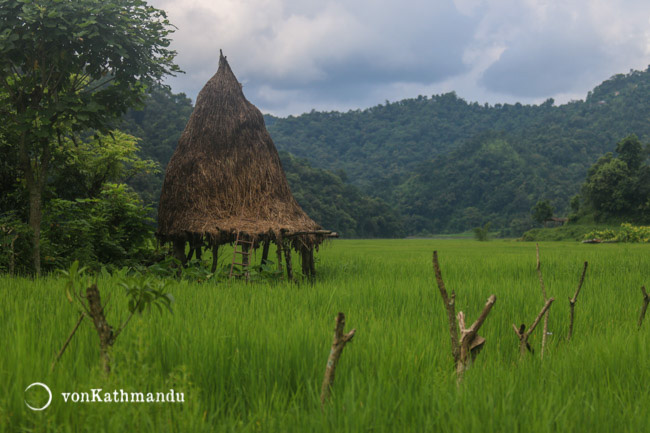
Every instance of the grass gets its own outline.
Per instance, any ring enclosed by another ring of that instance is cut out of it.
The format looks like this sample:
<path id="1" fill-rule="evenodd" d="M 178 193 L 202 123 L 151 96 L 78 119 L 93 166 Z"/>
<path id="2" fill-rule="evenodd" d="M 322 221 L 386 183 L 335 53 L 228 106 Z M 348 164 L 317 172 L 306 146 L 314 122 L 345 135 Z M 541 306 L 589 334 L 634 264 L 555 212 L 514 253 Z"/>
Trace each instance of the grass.
<path id="1" fill-rule="evenodd" d="M 76 321 L 76 314 L 63 295 L 63 280 L 51 276 L 37 280 L 0 277 L 0 340 L 4 349 L 0 359 L 0 430 L 46 432 L 180 431 L 187 432 L 237 431 L 320 432 L 394 431 L 577 432 L 648 431 L 647 410 L 650 404 L 650 323 L 639 331 L 635 328 L 641 303 L 640 285 L 648 283 L 650 246 L 622 244 L 590 245 L 571 243 L 540 243 L 543 271 L 549 295 L 556 298 L 550 314 L 548 345 L 543 362 L 538 358 L 541 325 L 530 338 L 537 355 L 519 359 L 518 343 L 510 324 L 530 323 L 543 304 L 535 270 L 535 245 L 507 241 L 429 240 L 338 240 L 320 249 L 317 265 L 318 278 L 314 284 L 260 283 L 193 283 L 173 280 L 168 287 L 176 299 L 173 315 L 152 312 L 135 318 L 114 346 L 112 374 L 107 378 L 100 370 L 97 336 L 90 322 L 84 323 L 54 372 L 50 372 L 50 363 Z M 452 365 L 446 317 L 432 273 L 431 252 L 437 248 L 447 288 L 457 292 L 456 306 L 473 321 L 492 292 L 498 299 L 480 333 L 488 342 L 458 387 Z M 89 391 L 92 387 L 107 390 L 185 392 L 185 404 L 62 403 L 60 392 Z M 345 348 L 338 368 L 331 403 L 321 412 L 319 398 L 320 386 L 331 341 L 336 312 L 346 312 L 348 329 L 357 328 L 355 339 Z M 114 279 L 98 279 L 103 296 L 113 293 L 107 319 L 116 325 L 126 314 L 126 298 Z M 567 298 L 573 295 L 585 260 L 591 264 L 577 306 L 573 341 L 566 343 L 569 309 Z M 39 413 L 25 407 L 25 399 L 37 405 L 47 396 L 24 389 L 33 382 L 45 382 L 55 394 L 51 407 Z"/>

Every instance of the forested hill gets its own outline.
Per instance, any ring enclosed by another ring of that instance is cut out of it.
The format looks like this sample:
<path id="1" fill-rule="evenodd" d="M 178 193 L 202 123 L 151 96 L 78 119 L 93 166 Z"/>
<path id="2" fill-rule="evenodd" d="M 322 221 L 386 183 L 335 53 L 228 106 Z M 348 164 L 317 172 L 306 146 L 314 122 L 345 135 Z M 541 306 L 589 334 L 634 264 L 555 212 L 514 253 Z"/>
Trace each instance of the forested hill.
<path id="1" fill-rule="evenodd" d="M 292 188 L 301 205 L 321 224 L 346 236 L 383 237 L 461 231 L 491 222 L 493 227 L 516 236 L 532 226 L 529 209 L 540 199 L 549 199 L 560 215 L 567 215 L 570 198 L 577 193 L 589 167 L 604 153 L 613 150 L 620 139 L 634 132 L 645 144 L 650 140 L 650 70 L 614 76 L 590 92 L 585 100 L 556 106 L 549 100 L 540 105 L 481 105 L 464 101 L 452 93 L 430 97 L 420 97 L 345 113 L 313 112 L 296 117 L 280 118 L 266 116 L 267 126 L 279 150 Z M 176 95 L 164 89 L 154 89 L 144 109 L 127 114 L 121 129 L 140 137 L 143 156 L 158 161 L 164 169 L 192 110 L 191 101 L 183 95 Z M 162 173 L 132 185 L 150 202 L 157 202 L 162 182 Z"/>
<path id="2" fill-rule="evenodd" d="M 277 147 L 309 161 L 315 166 L 344 173 L 350 181 L 366 192 L 384 199 L 402 214 L 408 234 L 463 230 L 490 221 L 497 227 L 519 231 L 529 224 L 529 209 L 540 199 L 549 199 L 560 213 L 567 212 L 570 197 L 577 193 L 589 167 L 606 151 L 612 151 L 620 139 L 634 132 L 645 144 L 650 137 L 650 68 L 644 72 L 636 71 L 614 76 L 591 91 L 584 100 L 557 106 L 550 99 L 541 105 L 497 104 L 492 106 L 466 102 L 452 93 L 430 97 L 424 96 L 346 113 L 313 111 L 296 117 L 278 118 L 267 116 L 267 125 Z"/>

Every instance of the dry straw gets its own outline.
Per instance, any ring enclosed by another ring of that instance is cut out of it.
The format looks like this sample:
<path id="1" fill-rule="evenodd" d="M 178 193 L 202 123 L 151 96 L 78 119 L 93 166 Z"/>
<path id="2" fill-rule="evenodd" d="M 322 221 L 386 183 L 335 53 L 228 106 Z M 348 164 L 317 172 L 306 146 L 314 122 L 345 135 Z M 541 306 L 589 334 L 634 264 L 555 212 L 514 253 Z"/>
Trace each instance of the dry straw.
<path id="1" fill-rule="evenodd" d="M 306 215 L 292 195 L 275 146 L 265 126 L 261 112 L 247 100 L 225 57 L 221 53 L 218 72 L 209 80 L 199 94 L 194 109 L 167 168 L 159 204 L 157 236 L 163 241 L 190 241 L 198 237 L 212 245 L 234 242 L 237 232 L 255 240 L 289 240 L 295 249 L 312 248 L 322 242 L 324 235 L 311 233 L 322 228 Z M 309 234 L 293 235 L 298 232 Z"/>

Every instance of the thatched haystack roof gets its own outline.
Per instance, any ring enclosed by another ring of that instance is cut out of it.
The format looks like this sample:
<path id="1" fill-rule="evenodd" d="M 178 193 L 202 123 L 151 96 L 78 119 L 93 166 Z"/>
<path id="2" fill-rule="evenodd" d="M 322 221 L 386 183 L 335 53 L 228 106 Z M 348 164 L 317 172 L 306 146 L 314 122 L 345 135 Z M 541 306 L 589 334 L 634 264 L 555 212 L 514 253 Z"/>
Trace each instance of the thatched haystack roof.
<path id="1" fill-rule="evenodd" d="M 196 105 L 167 168 L 159 204 L 157 234 L 163 241 L 186 240 L 200 236 L 212 243 L 232 242 L 237 232 L 242 232 L 253 238 L 266 237 L 274 239 L 281 233 L 311 232 L 321 229 L 301 208 L 292 195 L 276 149 L 266 128 L 261 112 L 247 100 L 225 57 L 221 54 L 217 73 L 207 82 L 197 97 Z M 309 235 L 302 240 L 312 245 L 321 241 L 320 236 Z"/>

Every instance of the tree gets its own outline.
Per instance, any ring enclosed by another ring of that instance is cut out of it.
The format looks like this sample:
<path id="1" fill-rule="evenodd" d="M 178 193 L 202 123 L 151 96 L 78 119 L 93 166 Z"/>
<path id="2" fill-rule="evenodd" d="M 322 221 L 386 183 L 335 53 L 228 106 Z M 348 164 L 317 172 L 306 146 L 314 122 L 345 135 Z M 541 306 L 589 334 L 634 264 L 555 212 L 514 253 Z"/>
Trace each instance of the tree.
<path id="1" fill-rule="evenodd" d="M 40 229 L 42 217 L 42 197 L 49 173 L 55 146 L 62 142 L 62 136 L 89 129 L 105 132 L 109 130 L 111 122 L 123 115 L 129 107 L 136 106 L 143 101 L 145 89 L 165 76 L 180 71 L 173 61 L 176 53 L 168 48 L 170 43 L 168 35 L 173 31 L 164 11 L 148 6 L 143 0 L 77 0 L 71 1 L 49 0 L 28 1 L 20 0 L 0 0 L 0 115 L 3 119 L 0 133 L 16 153 L 29 196 L 29 225 L 32 231 L 34 272 L 40 274 Z"/>
<path id="2" fill-rule="evenodd" d="M 647 156 L 640 141 L 639 140 L 636 135 L 632 134 L 626 137 L 617 143 L 616 151 L 619 156 L 618 158 L 626 163 L 630 171 L 637 171 L 642 165 Z"/>
<path id="3" fill-rule="evenodd" d="M 583 193 L 587 202 L 598 215 L 602 213 L 608 216 L 617 216 L 622 215 L 630 211 L 631 205 L 628 199 L 629 194 L 627 190 L 633 190 L 633 186 L 629 174 L 629 169 L 625 162 L 619 158 L 613 158 L 610 152 L 600 159 L 594 165 L 589 171 L 587 178 L 582 188 Z"/>
<path id="4" fill-rule="evenodd" d="M 57 148 L 53 163 L 56 168 L 56 174 L 50 182 L 52 187 L 56 192 L 57 198 L 71 200 L 79 198 L 98 198 L 105 184 L 110 183 L 128 184 L 136 178 L 160 173 L 159 166 L 156 162 L 146 159 L 142 159 L 139 155 L 138 139 L 132 136 L 119 131 L 112 131 L 110 135 L 98 134 L 90 139 L 74 143 L 70 140 L 63 140 L 62 148 Z"/>
<path id="5" fill-rule="evenodd" d="M 550 200 L 544 200 L 542 201 L 538 201 L 535 206 L 531 209 L 531 213 L 535 221 L 542 224 L 553 216 L 554 210 L 549 201 Z"/>

